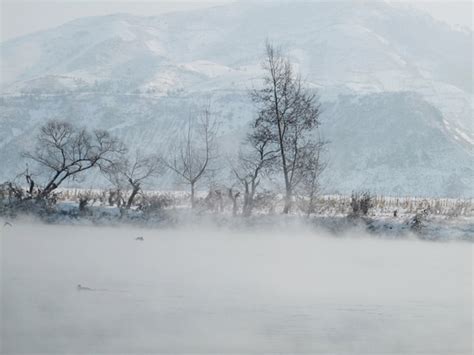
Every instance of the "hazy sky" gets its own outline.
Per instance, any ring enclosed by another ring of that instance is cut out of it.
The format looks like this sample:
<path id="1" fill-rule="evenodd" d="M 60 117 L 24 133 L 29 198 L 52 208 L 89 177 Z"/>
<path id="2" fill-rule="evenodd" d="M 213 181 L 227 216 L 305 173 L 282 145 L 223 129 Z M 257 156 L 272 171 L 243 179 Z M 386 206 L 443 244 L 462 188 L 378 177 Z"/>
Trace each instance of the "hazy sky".
<path id="1" fill-rule="evenodd" d="M 139 15 L 153 15 L 166 12 L 214 6 L 231 2 L 236 0 L 169 0 L 165 1 L 155 0 L 141 1 L 125 0 L 120 1 L 110 0 L 89 1 L 85 0 L 59 0 L 51 1 L 35 0 L 0 0 L 1 19 L 2 23 L 0 37 L 2 41 L 32 32 L 60 25 L 76 18 L 87 16 L 104 15 L 112 13 L 129 13 Z M 472 18 L 473 5 L 470 0 L 457 1 L 453 0 L 423 1 L 424 0 L 412 1 L 407 0 L 403 2 L 427 11 L 434 17 L 449 23 L 467 26 L 473 29 Z"/>

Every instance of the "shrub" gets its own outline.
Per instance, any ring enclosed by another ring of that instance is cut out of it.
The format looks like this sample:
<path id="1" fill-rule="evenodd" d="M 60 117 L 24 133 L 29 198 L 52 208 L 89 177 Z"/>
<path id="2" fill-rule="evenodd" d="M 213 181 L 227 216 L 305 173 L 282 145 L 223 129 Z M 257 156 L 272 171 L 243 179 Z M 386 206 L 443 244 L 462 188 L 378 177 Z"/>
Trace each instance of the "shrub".
<path id="1" fill-rule="evenodd" d="M 425 226 L 425 223 L 429 213 L 429 209 L 424 209 L 419 211 L 418 211 L 413 218 L 409 221 L 410 229 L 413 231 L 418 233 L 422 231 L 422 230 Z"/>
<path id="2" fill-rule="evenodd" d="M 152 195 L 148 195 L 143 194 L 137 209 L 141 211 L 145 214 L 156 214 L 161 212 L 164 208 L 169 207 L 172 203 L 172 198 L 166 194 Z"/>
<path id="3" fill-rule="evenodd" d="M 351 206 L 352 210 L 351 215 L 356 217 L 367 216 L 369 211 L 373 206 L 373 196 L 368 191 L 360 193 L 354 191 L 351 196 Z"/>

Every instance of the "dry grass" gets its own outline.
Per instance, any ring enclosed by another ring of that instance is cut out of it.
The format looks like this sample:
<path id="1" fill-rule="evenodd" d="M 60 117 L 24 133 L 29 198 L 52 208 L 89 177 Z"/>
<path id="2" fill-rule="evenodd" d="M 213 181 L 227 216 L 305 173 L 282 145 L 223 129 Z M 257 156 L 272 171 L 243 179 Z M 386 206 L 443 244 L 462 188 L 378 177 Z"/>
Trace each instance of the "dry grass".
<path id="1" fill-rule="evenodd" d="M 373 207 L 369 210 L 369 215 L 378 215 L 393 216 L 395 210 L 398 216 L 415 214 L 420 211 L 426 210 L 431 215 L 436 215 L 450 217 L 474 217 L 474 199 L 466 199 L 407 197 L 373 196 L 372 201 Z M 325 215 L 347 215 L 351 213 L 351 196 L 337 195 L 324 195 L 317 198 L 316 209 L 316 214 Z M 104 190 L 61 189 L 59 201 L 70 201 L 79 203 L 81 197 L 87 195 L 90 200 L 90 205 L 101 205 L 105 206 L 109 205 L 109 196 L 112 191 Z M 144 191 L 137 200 L 137 206 L 144 200 L 152 198 L 165 197 L 170 201 L 168 206 L 175 207 L 189 207 L 189 193 L 181 191 Z M 256 213 L 266 213 L 269 211 L 278 211 L 283 204 L 283 200 L 281 195 L 274 195 L 274 198 L 268 201 L 271 205 L 265 206 L 265 208 L 257 208 Z M 198 201 L 205 201 L 208 192 L 201 192 L 197 194 Z M 230 208 L 231 201 L 224 197 L 224 212 Z"/>

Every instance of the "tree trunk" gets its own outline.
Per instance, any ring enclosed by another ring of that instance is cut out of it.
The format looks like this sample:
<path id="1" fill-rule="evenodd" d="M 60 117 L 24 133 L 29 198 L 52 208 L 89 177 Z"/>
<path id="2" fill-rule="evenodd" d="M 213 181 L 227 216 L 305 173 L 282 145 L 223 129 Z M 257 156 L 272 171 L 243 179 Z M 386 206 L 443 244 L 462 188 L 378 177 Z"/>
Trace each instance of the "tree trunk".
<path id="1" fill-rule="evenodd" d="M 132 192 L 128 199 L 126 206 L 126 209 L 130 209 L 132 205 L 134 200 L 140 189 L 140 184 L 132 184 L 133 190 L 132 188 Z"/>
<path id="2" fill-rule="evenodd" d="M 286 191 L 285 199 L 285 203 L 283 211 L 284 214 L 288 214 L 292 206 L 292 193 L 291 189 L 287 188 Z"/>
<path id="3" fill-rule="evenodd" d="M 34 181 L 28 173 L 26 176 L 26 180 L 29 185 L 29 187 L 28 192 L 30 196 L 32 196 L 34 191 L 34 187 L 35 185 Z"/>
<path id="4" fill-rule="evenodd" d="M 191 182 L 191 206 L 194 210 L 195 206 L 195 182 Z"/>
<path id="5" fill-rule="evenodd" d="M 242 211 L 243 216 L 246 217 L 250 216 L 251 212 L 251 205 L 250 196 L 249 185 L 247 181 L 245 181 L 244 184 L 244 201 Z"/>
<path id="6" fill-rule="evenodd" d="M 47 185 L 45 189 L 44 188 L 39 196 L 41 198 L 45 198 L 53 191 L 57 188 L 57 185 L 53 182 Z"/>
<path id="7" fill-rule="evenodd" d="M 277 122 L 278 131 L 278 135 L 279 141 L 278 141 L 280 153 L 282 161 L 282 167 L 284 176 L 286 192 L 285 202 L 285 206 L 283 212 L 284 214 L 288 214 L 291 207 L 291 190 L 290 183 L 288 175 L 288 168 L 286 159 L 286 155 L 284 145 L 284 140 L 282 124 L 282 120 L 280 116 L 279 106 L 278 106 L 277 83 L 274 77 L 273 84 L 273 89 L 275 104 L 275 111 Z"/>

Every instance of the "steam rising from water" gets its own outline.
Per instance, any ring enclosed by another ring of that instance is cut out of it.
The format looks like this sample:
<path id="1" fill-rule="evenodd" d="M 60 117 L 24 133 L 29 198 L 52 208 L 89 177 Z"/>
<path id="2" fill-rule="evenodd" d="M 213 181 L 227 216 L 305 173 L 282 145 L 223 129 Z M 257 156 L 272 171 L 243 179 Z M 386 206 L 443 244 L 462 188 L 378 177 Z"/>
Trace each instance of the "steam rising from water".
<path id="1" fill-rule="evenodd" d="M 356 238 L 331 238 L 297 227 L 276 231 L 232 231 L 216 228 L 186 228 L 171 230 L 157 230 L 52 226 L 23 224 L 4 229 L 2 239 L 2 287 L 1 340 L 3 353 L 27 352 L 42 353 L 153 353 L 180 352 L 209 353 L 287 352 L 390 353 L 470 353 L 472 326 L 472 245 L 464 243 L 444 243 Z M 77 284 L 94 289 L 90 291 L 77 289 Z M 140 236 L 144 237 L 144 242 L 134 240 Z"/>

